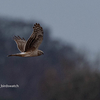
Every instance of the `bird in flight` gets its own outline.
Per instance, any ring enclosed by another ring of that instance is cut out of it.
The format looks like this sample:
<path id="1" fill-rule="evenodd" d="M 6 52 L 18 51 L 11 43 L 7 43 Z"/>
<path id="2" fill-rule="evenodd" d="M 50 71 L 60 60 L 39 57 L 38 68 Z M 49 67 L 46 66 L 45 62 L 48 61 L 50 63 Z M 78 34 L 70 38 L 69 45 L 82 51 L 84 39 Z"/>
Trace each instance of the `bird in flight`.
<path id="1" fill-rule="evenodd" d="M 21 53 L 19 53 L 8 55 L 8 57 L 11 56 L 28 57 L 30 57 L 39 56 L 43 54 L 44 54 L 44 52 L 38 49 L 38 48 L 42 42 L 43 38 L 43 28 L 39 25 L 41 24 L 36 24 L 38 23 L 34 24 L 34 28 L 33 26 L 34 31 L 33 32 L 27 41 L 23 38 L 21 38 L 18 36 L 14 36 L 13 38 L 16 43 L 18 48 Z"/>

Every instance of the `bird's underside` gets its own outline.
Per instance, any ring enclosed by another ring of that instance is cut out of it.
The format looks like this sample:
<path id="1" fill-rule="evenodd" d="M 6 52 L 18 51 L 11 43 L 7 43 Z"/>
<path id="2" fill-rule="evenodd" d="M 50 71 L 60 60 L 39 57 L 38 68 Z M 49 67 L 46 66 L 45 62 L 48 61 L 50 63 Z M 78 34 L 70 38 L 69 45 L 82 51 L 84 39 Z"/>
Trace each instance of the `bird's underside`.
<path id="1" fill-rule="evenodd" d="M 18 36 L 14 36 L 14 38 L 13 38 L 16 43 L 18 48 L 21 53 L 19 53 L 8 55 L 8 57 L 11 56 L 15 56 L 26 57 L 30 57 L 39 56 L 45 53 L 42 52 L 44 51 L 38 50 L 38 48 L 42 42 L 43 38 L 43 28 L 39 25 L 41 24 L 36 24 L 38 23 L 34 24 L 34 28 L 33 26 L 34 31 L 33 32 L 27 41 L 23 38 L 21 38 Z"/>

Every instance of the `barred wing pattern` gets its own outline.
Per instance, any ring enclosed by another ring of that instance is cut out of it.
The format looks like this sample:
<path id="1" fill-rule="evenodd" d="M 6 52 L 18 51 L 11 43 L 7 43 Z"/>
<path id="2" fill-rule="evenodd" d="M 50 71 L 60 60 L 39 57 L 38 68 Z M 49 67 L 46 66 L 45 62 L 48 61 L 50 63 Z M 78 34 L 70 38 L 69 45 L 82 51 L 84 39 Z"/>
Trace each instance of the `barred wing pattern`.
<path id="1" fill-rule="evenodd" d="M 13 38 L 16 43 L 18 48 L 20 52 L 24 52 L 25 50 L 25 46 L 27 41 L 23 38 L 21 38 L 18 36 L 14 36 Z"/>
<path id="2" fill-rule="evenodd" d="M 43 39 L 43 30 L 41 26 L 39 26 L 41 25 L 36 23 L 33 28 L 35 30 L 33 32 L 27 41 L 25 49 L 25 52 L 32 51 L 34 51 L 36 48 L 37 50 L 40 45 Z"/>

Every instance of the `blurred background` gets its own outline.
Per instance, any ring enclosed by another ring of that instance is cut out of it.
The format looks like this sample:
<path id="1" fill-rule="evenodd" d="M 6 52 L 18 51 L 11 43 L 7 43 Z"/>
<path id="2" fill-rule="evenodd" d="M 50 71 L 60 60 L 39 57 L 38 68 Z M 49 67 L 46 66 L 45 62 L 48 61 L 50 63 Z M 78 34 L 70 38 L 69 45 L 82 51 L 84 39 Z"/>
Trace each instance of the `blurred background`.
<path id="1" fill-rule="evenodd" d="M 0 61 L 0 85 L 2 84 L 14 85 L 18 84 L 20 88 L 0 88 L 0 100 L 100 100 L 100 0 L 86 0 L 82 1 L 78 0 L 51 0 L 53 1 L 45 0 L 1 0 L 0 3 Z M 31 34 L 33 30 L 32 26 L 36 23 L 40 23 L 43 28 L 44 32 L 44 38 L 42 43 L 39 49 L 44 50 L 44 55 L 37 57 L 24 58 L 18 57 L 7 57 L 7 55 L 19 52 L 17 48 L 16 44 L 13 40 L 13 35 L 18 35 L 25 38 L 27 40 Z"/>

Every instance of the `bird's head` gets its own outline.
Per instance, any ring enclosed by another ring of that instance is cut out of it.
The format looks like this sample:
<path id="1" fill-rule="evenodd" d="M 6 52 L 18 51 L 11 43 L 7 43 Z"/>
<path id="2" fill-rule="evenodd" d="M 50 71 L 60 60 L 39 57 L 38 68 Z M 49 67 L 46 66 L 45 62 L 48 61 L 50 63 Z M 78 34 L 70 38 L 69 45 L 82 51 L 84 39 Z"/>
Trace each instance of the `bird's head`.
<path id="1" fill-rule="evenodd" d="M 40 50 L 38 50 L 38 56 L 43 55 L 44 55 L 44 52 Z"/>

